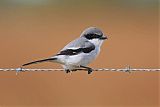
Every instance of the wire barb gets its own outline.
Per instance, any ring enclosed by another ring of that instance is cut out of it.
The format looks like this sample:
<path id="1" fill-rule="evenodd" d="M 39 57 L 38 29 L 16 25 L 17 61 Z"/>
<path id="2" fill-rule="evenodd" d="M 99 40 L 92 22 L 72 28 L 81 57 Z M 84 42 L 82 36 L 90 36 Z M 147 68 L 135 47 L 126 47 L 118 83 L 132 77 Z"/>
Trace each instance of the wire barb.
<path id="1" fill-rule="evenodd" d="M 131 70 L 130 72 L 131 68 L 128 64 L 128 66 L 126 68 L 125 72 L 131 73 Z"/>

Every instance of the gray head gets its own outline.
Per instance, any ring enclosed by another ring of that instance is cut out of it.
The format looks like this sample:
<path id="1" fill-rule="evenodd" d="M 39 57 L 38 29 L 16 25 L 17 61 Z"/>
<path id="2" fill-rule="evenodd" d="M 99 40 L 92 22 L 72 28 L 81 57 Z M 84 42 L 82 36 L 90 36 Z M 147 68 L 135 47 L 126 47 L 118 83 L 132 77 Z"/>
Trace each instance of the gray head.
<path id="1" fill-rule="evenodd" d="M 96 45 L 101 45 L 106 38 L 107 40 L 107 38 L 99 28 L 94 27 L 90 27 L 86 29 L 82 32 L 81 37 L 85 38 L 91 42 Z"/>
<path id="2" fill-rule="evenodd" d="M 96 39 L 100 39 L 104 40 L 108 38 L 105 36 L 104 35 L 100 29 L 95 27 L 90 27 L 88 28 L 87 28 L 82 32 L 81 37 L 84 37 L 89 40 Z"/>

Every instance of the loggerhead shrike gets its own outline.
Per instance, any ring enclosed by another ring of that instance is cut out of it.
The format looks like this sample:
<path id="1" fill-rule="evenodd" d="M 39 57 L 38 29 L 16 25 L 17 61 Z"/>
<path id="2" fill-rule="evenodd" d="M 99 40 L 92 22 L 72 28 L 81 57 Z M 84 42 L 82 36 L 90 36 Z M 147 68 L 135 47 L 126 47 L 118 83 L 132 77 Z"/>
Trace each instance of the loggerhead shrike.
<path id="1" fill-rule="evenodd" d="M 81 33 L 80 37 L 71 42 L 63 48 L 60 52 L 53 56 L 45 59 L 35 61 L 24 64 L 21 66 L 24 66 L 37 63 L 49 61 L 49 62 L 53 62 L 60 63 L 63 67 L 65 69 L 66 73 L 69 73 L 71 71 L 75 71 L 81 68 L 83 68 L 87 69 L 89 75 L 93 70 L 93 69 L 87 66 L 90 63 L 97 57 L 100 52 L 100 48 L 104 40 L 108 38 L 105 36 L 104 35 L 101 30 L 95 27 L 90 27 L 86 29 Z"/>

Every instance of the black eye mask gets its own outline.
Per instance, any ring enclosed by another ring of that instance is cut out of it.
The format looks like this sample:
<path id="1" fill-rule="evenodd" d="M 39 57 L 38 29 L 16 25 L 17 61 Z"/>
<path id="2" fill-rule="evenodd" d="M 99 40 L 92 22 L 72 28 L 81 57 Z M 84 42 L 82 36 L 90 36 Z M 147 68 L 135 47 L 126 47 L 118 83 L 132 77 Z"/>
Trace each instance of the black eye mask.
<path id="1" fill-rule="evenodd" d="M 92 34 L 87 34 L 83 36 L 90 40 L 93 39 L 97 39 L 102 37 L 104 35 Z"/>

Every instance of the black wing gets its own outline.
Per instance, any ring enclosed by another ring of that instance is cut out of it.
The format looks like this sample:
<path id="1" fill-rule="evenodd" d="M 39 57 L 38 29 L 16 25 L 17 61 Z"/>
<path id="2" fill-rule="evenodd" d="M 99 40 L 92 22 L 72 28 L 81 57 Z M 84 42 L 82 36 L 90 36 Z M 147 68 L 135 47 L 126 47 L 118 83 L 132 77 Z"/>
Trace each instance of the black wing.
<path id="1" fill-rule="evenodd" d="M 76 55 L 83 52 L 84 53 L 89 53 L 95 49 L 95 46 L 94 45 L 90 45 L 90 46 L 82 48 L 73 49 L 69 49 L 63 50 L 58 54 L 56 55 Z"/>

